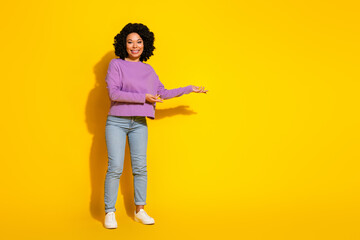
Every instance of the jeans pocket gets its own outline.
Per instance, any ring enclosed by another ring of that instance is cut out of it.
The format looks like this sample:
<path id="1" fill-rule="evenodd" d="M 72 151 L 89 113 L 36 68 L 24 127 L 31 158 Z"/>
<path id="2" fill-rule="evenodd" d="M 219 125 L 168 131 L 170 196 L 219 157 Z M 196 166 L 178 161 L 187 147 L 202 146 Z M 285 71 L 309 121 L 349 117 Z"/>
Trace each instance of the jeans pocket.
<path id="1" fill-rule="evenodd" d="M 136 118 L 136 122 L 138 122 L 138 123 L 143 125 L 147 125 L 147 121 L 146 117 L 138 117 Z"/>

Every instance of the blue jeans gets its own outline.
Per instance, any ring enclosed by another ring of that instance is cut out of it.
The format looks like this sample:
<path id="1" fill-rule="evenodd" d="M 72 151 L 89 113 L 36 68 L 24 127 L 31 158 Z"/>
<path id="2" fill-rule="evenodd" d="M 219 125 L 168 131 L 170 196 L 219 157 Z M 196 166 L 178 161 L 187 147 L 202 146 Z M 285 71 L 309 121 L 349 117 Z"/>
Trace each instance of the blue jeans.
<path id="1" fill-rule="evenodd" d="M 121 117 L 108 115 L 105 130 L 105 135 L 108 154 L 108 168 L 106 173 L 104 199 L 105 205 L 105 212 L 116 212 L 115 205 L 117 199 L 120 177 L 123 171 L 125 147 L 126 143 L 126 138 L 127 136 L 130 150 L 132 171 L 134 182 L 134 201 L 136 205 L 146 205 L 147 177 L 147 164 L 146 160 L 148 132 L 146 117 L 138 116 L 133 116 L 129 117 L 123 116 Z"/>

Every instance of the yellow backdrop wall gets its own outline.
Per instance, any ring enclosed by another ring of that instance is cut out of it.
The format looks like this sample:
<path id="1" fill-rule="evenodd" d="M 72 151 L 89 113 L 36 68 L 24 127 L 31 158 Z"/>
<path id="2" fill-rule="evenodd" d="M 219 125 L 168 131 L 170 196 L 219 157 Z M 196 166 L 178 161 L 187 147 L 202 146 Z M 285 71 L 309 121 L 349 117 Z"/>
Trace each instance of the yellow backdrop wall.
<path id="1" fill-rule="evenodd" d="M 176 2 L 162 1 L 69 1 L 21 0 L 1 4 L 1 66 L 2 80 L 1 95 L 1 175 L 2 195 L 0 201 L 2 239 L 146 239 L 217 239 L 230 237 L 240 239 L 360 239 L 359 222 L 360 181 L 359 148 L 359 1 L 287 1 L 185 0 Z M 133 188 L 129 152 L 127 148 L 117 205 L 118 230 L 108 230 L 103 227 L 103 189 L 107 160 L 104 128 L 109 105 L 105 81 L 109 61 L 113 58 L 113 37 L 129 22 L 146 24 L 155 34 L 155 51 L 148 64 L 152 65 L 167 89 L 191 85 L 206 86 L 207 95 L 194 93 L 157 104 L 156 120 L 149 120 L 148 169 L 148 203 L 145 210 L 157 221 L 154 226 L 144 226 L 133 221 Z"/>

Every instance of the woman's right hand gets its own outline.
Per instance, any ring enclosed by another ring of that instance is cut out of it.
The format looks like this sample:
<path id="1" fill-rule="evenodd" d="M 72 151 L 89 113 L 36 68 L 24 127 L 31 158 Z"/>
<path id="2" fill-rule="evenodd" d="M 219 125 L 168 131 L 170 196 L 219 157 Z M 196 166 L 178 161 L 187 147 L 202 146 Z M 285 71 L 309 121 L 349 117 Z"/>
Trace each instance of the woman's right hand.
<path id="1" fill-rule="evenodd" d="M 146 94 L 146 101 L 153 104 L 153 103 L 157 102 L 161 102 L 162 104 L 163 100 L 164 99 L 158 98 L 161 96 L 158 94 L 154 95 L 150 94 Z"/>

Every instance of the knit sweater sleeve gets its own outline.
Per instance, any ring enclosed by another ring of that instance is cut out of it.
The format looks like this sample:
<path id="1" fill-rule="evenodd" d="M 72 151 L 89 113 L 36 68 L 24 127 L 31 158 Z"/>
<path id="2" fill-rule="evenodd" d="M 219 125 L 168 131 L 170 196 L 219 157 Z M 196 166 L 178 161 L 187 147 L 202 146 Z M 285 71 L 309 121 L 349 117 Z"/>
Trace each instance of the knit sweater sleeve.
<path id="1" fill-rule="evenodd" d="M 122 78 L 120 70 L 119 72 L 119 68 L 115 63 L 115 59 L 112 59 L 109 64 L 106 77 L 107 89 L 108 89 L 109 97 L 111 101 L 121 102 L 134 103 L 145 103 L 145 99 L 146 94 L 144 93 L 138 93 L 122 91 L 122 82 Z"/>
<path id="2" fill-rule="evenodd" d="M 176 97 L 178 97 L 184 94 L 188 94 L 192 92 L 193 91 L 192 86 L 193 85 L 189 85 L 185 87 L 176 88 L 172 89 L 166 89 L 159 79 L 158 75 L 155 73 L 156 74 L 157 90 L 157 94 L 159 94 L 162 99 L 168 99 Z"/>

